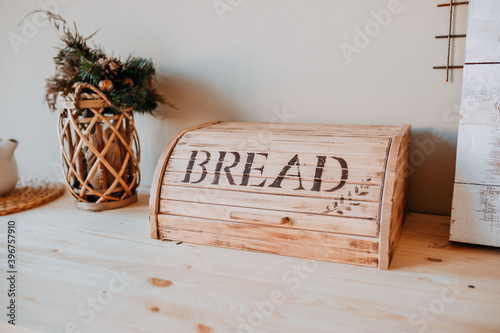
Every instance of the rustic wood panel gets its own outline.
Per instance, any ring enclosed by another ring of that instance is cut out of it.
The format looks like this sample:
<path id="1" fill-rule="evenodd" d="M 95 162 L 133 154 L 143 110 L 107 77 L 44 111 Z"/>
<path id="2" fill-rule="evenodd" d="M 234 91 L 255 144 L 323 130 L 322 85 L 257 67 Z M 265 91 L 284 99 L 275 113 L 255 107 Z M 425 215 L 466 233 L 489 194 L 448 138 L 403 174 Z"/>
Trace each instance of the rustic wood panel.
<path id="1" fill-rule="evenodd" d="M 265 184 L 270 185 L 276 178 L 283 168 L 283 165 L 263 164 L 254 164 L 249 174 L 248 183 L 249 186 L 257 186 L 267 179 Z M 347 179 L 345 180 L 346 184 L 354 184 L 372 186 L 378 186 L 382 185 L 383 177 L 383 171 L 355 169 L 349 168 Z M 171 159 L 166 169 L 163 182 L 165 184 L 173 182 L 183 182 L 186 175 L 186 167 L 189 160 Z M 336 186 L 342 178 L 342 168 L 324 168 L 321 179 L 322 183 L 321 190 L 327 190 Z M 308 167 L 300 167 L 302 181 L 307 184 L 302 185 L 306 188 L 311 188 L 315 176 L 316 168 Z M 246 165 L 242 164 L 231 169 L 231 175 L 236 185 L 241 184 L 245 166 Z M 284 188 L 297 188 L 298 177 L 286 175 L 281 185 Z M 210 185 L 213 181 L 215 174 L 215 170 L 206 170 L 207 181 L 199 184 L 206 184 Z M 192 170 L 192 180 L 195 181 L 199 180 L 202 173 L 198 165 Z M 219 184 L 229 184 L 228 178 L 225 173 L 221 173 Z M 265 166 L 262 171 L 253 168 Z M 297 174 L 293 169 L 289 174 Z"/>
<path id="2" fill-rule="evenodd" d="M 334 170 L 339 168 L 339 161 L 334 159 L 333 157 L 341 158 L 347 164 L 349 169 L 370 170 L 383 171 L 385 164 L 385 157 L 386 151 L 377 156 L 341 155 L 335 153 L 334 149 L 320 153 L 311 152 L 311 147 L 306 151 L 301 152 L 277 148 L 276 150 L 269 148 L 264 151 L 237 149 L 228 145 L 219 147 L 212 147 L 208 144 L 201 147 L 197 147 L 186 145 L 177 146 L 171 155 L 172 160 L 187 160 L 191 159 L 194 151 L 196 152 L 195 167 L 198 167 L 198 163 L 209 159 L 208 163 L 206 167 L 209 171 L 214 170 L 220 156 L 220 151 L 225 152 L 224 161 L 224 166 L 231 165 L 235 159 L 235 155 L 231 152 L 238 152 L 240 156 L 240 162 L 233 169 L 239 169 L 243 168 L 248 157 L 248 153 L 255 153 L 255 166 L 266 165 L 274 165 L 275 170 L 278 172 L 292 160 L 297 154 L 297 161 L 290 171 L 295 171 L 298 164 L 300 167 L 311 168 L 306 170 L 313 172 L 318 163 L 318 155 L 327 157 L 325 168 L 328 172 L 330 168 Z M 186 170 L 186 162 L 175 162 L 184 164 L 174 168 L 178 170 Z M 295 145 L 291 145 L 287 148 L 293 149 Z M 209 155 L 202 151 L 208 151 Z M 268 154 L 267 158 L 263 154 Z"/>
<path id="3" fill-rule="evenodd" d="M 397 163 L 396 180 L 393 202 L 391 224 L 391 228 L 389 236 L 390 243 L 389 246 L 389 258 L 392 259 L 398 244 L 405 220 L 408 198 L 408 178 L 409 164 L 410 142 L 410 129 L 404 135 L 402 139 L 402 143 L 399 154 Z"/>
<path id="4" fill-rule="evenodd" d="M 259 147 L 252 146 L 251 142 L 243 140 L 242 141 L 235 139 L 231 140 L 223 140 L 210 142 L 202 139 L 191 141 L 187 139 L 181 139 L 176 147 L 173 157 L 183 156 L 190 157 L 193 150 L 199 151 L 204 150 L 209 152 L 213 158 L 218 157 L 220 151 L 231 152 L 238 152 L 242 157 L 246 157 L 246 152 L 263 153 L 267 153 L 271 151 L 278 156 L 284 159 L 284 164 L 297 154 L 299 154 L 299 160 L 301 156 L 314 156 L 321 155 L 334 156 L 344 158 L 350 158 L 356 161 L 364 161 L 369 162 L 370 158 L 376 161 L 380 161 L 380 156 L 387 153 L 387 145 L 383 147 L 377 147 L 363 146 L 358 153 L 356 148 L 356 144 L 353 145 L 341 143 L 337 144 L 324 144 L 312 145 L 307 143 L 291 142 L 277 142 L 273 144 L 269 144 Z"/>
<path id="5" fill-rule="evenodd" d="M 145 217 L 148 212 L 148 194 L 140 191 L 138 203 L 122 209 L 98 213 L 82 212 L 75 208 L 69 195 L 39 208 L 0 219 L 0 225 L 5 225 L 9 219 L 17 220 L 20 266 L 18 303 L 20 307 L 17 325 L 8 327 L 21 332 L 23 326 L 43 332 L 64 332 L 66 323 L 73 321 L 83 332 L 104 333 L 114 332 L 133 333 L 157 332 L 159 327 L 170 332 L 201 333 L 208 328 L 213 332 L 237 332 L 240 318 L 246 321 L 249 315 L 257 311 L 254 302 L 261 303 L 269 299 L 273 290 L 283 291 L 284 302 L 276 305 L 271 316 L 265 318 L 258 330 L 269 333 L 300 332 L 328 333 L 333 332 L 415 332 L 423 326 L 412 326 L 409 320 L 424 320 L 418 309 L 428 309 L 445 295 L 449 301 L 441 314 L 433 314 L 434 321 L 428 321 L 426 332 L 496 332 L 500 326 L 500 264 L 500 249 L 449 242 L 449 217 L 414 214 L 409 215 L 389 271 L 281 256 L 184 243 L 163 242 L 149 238 L 150 233 Z M 89 322 L 75 311 L 88 298 L 95 298 L 99 291 L 106 290 L 114 278 L 113 271 L 122 272 L 133 277 L 120 293 L 113 293 L 113 299 Z M 293 272 L 294 267 L 312 268 L 309 273 L 302 268 L 303 279 Z M 0 239 L 6 239 L 6 228 L 0 228 Z M 0 274 L 5 277 L 5 265 L 0 265 Z M 1 278 L 0 287 L 4 291 L 6 280 Z"/>
<path id="6" fill-rule="evenodd" d="M 461 114 L 458 135 L 455 185 L 452 209 L 452 227 L 450 231 L 450 240 L 489 245 L 500 246 L 500 212 L 497 208 L 500 199 L 496 193 L 500 185 L 500 37 L 500 2 L 495 0 L 476 0 L 470 1 L 466 48 L 466 57 L 464 69 Z"/>
<path id="7" fill-rule="evenodd" d="M 471 243 L 495 246 L 500 246 L 500 186 L 491 186 L 468 184 L 463 184 L 455 183 L 452 215 L 451 232 L 450 240 Z"/>
<path id="8" fill-rule="evenodd" d="M 336 200 L 332 200 L 320 198 L 314 198 L 294 196 L 286 196 L 267 194 L 260 194 L 245 192 L 237 192 L 218 189 L 211 189 L 207 191 L 201 191 L 197 188 L 173 186 L 162 186 L 161 190 L 160 199 L 177 200 L 179 205 L 185 205 L 186 211 L 195 208 L 197 203 L 216 204 L 234 207 L 243 207 L 263 209 L 269 209 L 278 211 L 317 214 L 332 216 L 353 217 L 359 218 L 378 219 L 380 203 L 376 202 L 357 201 L 353 200 L 348 203 L 344 202 L 335 205 Z"/>
<path id="9" fill-rule="evenodd" d="M 161 179 L 162 179 L 167 163 L 174 148 L 177 143 L 182 136 L 189 131 L 198 129 L 218 123 L 220 121 L 214 121 L 208 123 L 194 126 L 183 130 L 174 135 L 167 145 L 160 157 L 159 161 L 155 170 L 151 187 L 150 199 L 149 204 L 149 215 L 151 234 L 152 239 L 158 239 L 157 224 L 157 219 L 159 207 L 159 193 L 162 183 Z"/>
<path id="10" fill-rule="evenodd" d="M 482 64 L 478 65 L 468 65 L 464 66 L 461 109 L 460 124 L 486 124 L 491 125 L 495 124 L 500 125 L 500 64 Z"/>
<path id="11" fill-rule="evenodd" d="M 379 267 L 382 269 L 388 269 L 395 249 L 397 245 L 404 220 L 405 211 L 406 207 L 408 167 L 408 160 L 410 137 L 411 129 L 409 125 L 404 125 L 393 139 L 390 149 L 385 174 L 384 189 L 381 206 L 380 233 Z"/>
<path id="12" fill-rule="evenodd" d="M 164 214 L 169 215 L 180 215 L 217 220 L 231 221 L 236 222 L 244 222 L 250 224 L 274 226 L 285 228 L 295 228 L 305 230 L 321 231 L 342 234 L 377 237 L 379 230 L 379 225 L 378 220 L 374 219 L 343 217 L 337 217 L 333 220 L 330 216 L 324 215 L 277 211 L 273 209 L 260 209 L 241 207 L 233 207 L 225 205 L 215 204 L 191 203 L 180 202 L 173 200 L 161 200 L 159 213 L 161 213 L 158 218 L 160 220 Z M 289 218 L 289 223 L 283 223 L 283 218 Z"/>
<path id="13" fill-rule="evenodd" d="M 279 247 L 281 243 L 298 245 L 305 244 L 310 244 L 323 245 L 341 249 L 346 249 L 365 252 L 374 252 L 378 253 L 378 238 L 372 237 L 365 237 L 354 235 L 341 235 L 332 233 L 316 232 L 289 227 L 282 227 L 259 225 L 258 224 L 250 225 L 244 223 L 208 220 L 204 218 L 196 218 L 183 216 L 169 215 L 161 215 L 159 218 L 159 224 L 160 234 L 173 230 L 197 232 L 205 234 L 210 234 L 215 237 L 222 235 L 232 238 L 251 239 L 261 240 L 269 243 L 268 247 L 271 248 Z M 169 238 L 166 236 L 160 238 Z"/>
<path id="14" fill-rule="evenodd" d="M 252 132 L 245 129 L 223 129 L 208 127 L 208 128 L 201 130 L 200 133 L 219 133 L 222 131 L 225 133 L 232 133 L 235 137 L 240 136 L 250 141 L 250 140 L 255 141 L 261 138 L 281 133 L 289 135 L 301 136 L 306 135 L 311 132 L 310 130 L 298 129 L 290 129 L 286 127 L 281 129 L 279 128 L 270 129 L 262 128 Z M 313 136 L 319 139 L 332 137 L 333 136 L 337 137 L 339 142 L 344 141 L 344 142 L 351 138 L 355 140 L 355 142 L 368 139 L 377 140 L 390 140 L 394 135 L 392 131 L 385 133 L 369 131 L 361 131 L 357 134 L 355 130 L 342 129 L 344 130 L 315 130 Z"/>
<path id="15" fill-rule="evenodd" d="M 159 181 L 162 185 L 155 198 L 158 213 L 157 224 L 162 221 L 161 228 L 175 240 L 193 242 L 237 248 L 242 240 L 252 239 L 273 244 L 255 243 L 252 249 L 279 254 L 279 243 L 286 239 L 286 244 L 300 247 L 321 245 L 322 241 L 316 238 L 318 232 L 332 232 L 341 237 L 375 237 L 378 247 L 375 253 L 377 266 L 381 244 L 386 241 L 386 257 L 391 256 L 397 243 L 403 218 L 406 195 L 406 176 L 396 176 L 395 173 L 407 173 L 409 126 L 362 126 L 299 124 L 231 123 L 222 122 L 184 133 L 176 142 L 168 157 L 160 160 L 163 172 Z M 387 225 L 386 240 L 380 241 L 380 221 L 382 192 L 389 203 L 384 211 Z M 287 255 L 298 255 L 294 248 L 281 253 Z M 389 148 L 393 151 L 389 169 L 388 160 Z M 306 236 L 309 232 L 314 242 L 308 242 Z M 309 251 L 304 258 L 316 258 Z M 329 259 L 343 262 L 347 257 Z M 389 259 L 384 260 L 384 270 L 388 267 Z M 182 224 L 192 229 L 181 229 Z M 325 246 L 338 246 L 328 242 Z M 368 264 L 373 265 L 374 261 L 370 259 Z"/>
<path id="16" fill-rule="evenodd" d="M 466 63 L 500 62 L 500 2 L 497 0 L 472 0 L 469 4 L 469 12 L 467 33 L 465 59 Z"/>
<path id="17" fill-rule="evenodd" d="M 240 122 L 236 121 L 234 122 L 222 122 L 206 128 L 205 129 L 215 128 L 224 129 L 244 129 L 250 131 L 254 131 L 263 128 L 278 128 L 287 130 L 292 129 L 298 129 L 308 131 L 312 131 L 322 129 L 330 131 L 343 129 L 342 130 L 354 131 L 363 130 L 369 130 L 373 132 L 387 132 L 392 134 L 390 135 L 395 135 L 401 127 L 392 125 L 362 125 L 350 124 L 346 125 L 342 124 L 307 123 L 279 123 L 257 122 Z"/>
<path id="18" fill-rule="evenodd" d="M 334 192 L 319 192 L 307 191 L 307 185 L 313 183 L 303 179 L 302 183 L 305 188 L 303 192 L 296 190 L 297 184 L 291 181 L 289 182 L 284 181 L 281 188 L 250 186 L 243 187 L 238 185 L 232 185 L 226 182 L 221 182 L 218 184 L 207 183 L 199 184 L 189 184 L 183 183 L 181 178 L 177 172 L 174 177 L 164 180 L 164 185 L 183 186 L 181 187 L 196 188 L 209 194 L 210 190 L 218 189 L 232 191 L 234 196 L 241 192 L 282 195 L 285 196 L 293 196 L 309 198 L 315 198 L 330 199 L 336 201 L 340 201 L 343 197 L 345 203 L 349 200 L 376 202 L 380 200 L 381 187 L 371 185 L 347 184 L 341 189 Z M 337 184 L 325 182 L 322 186 L 332 188 Z M 166 173 L 166 175 L 171 175 L 174 173 Z M 260 183 L 265 180 L 259 180 Z"/>
<path id="19" fill-rule="evenodd" d="M 362 141 L 355 142 L 334 140 L 325 140 L 318 138 L 310 138 L 302 140 L 305 135 L 283 135 L 281 139 L 274 135 L 269 138 L 258 138 L 256 140 L 243 136 L 236 136 L 230 133 L 223 133 L 215 132 L 210 135 L 206 135 L 206 133 L 193 132 L 185 136 L 178 142 L 177 149 L 186 149 L 190 151 L 194 149 L 201 149 L 210 150 L 214 148 L 219 150 L 243 152 L 245 151 L 262 152 L 268 152 L 271 148 L 272 152 L 297 153 L 309 153 L 324 154 L 338 156 L 351 155 L 372 156 L 379 157 L 387 152 L 389 141 L 388 139 L 381 139 L 377 140 L 369 139 Z"/>
<path id="20" fill-rule="evenodd" d="M 312 131 L 296 130 L 288 128 L 284 129 L 270 129 L 267 131 L 262 129 L 254 131 L 249 131 L 245 129 L 224 129 L 224 130 L 208 127 L 206 129 L 187 133 L 182 137 L 187 138 L 226 138 L 230 140 L 237 138 L 242 141 L 247 141 L 256 144 L 261 144 L 265 142 L 278 142 L 282 141 L 289 142 L 307 142 L 312 144 L 321 143 L 341 144 L 344 143 L 360 145 L 367 145 L 373 147 L 379 147 L 383 146 L 387 147 L 390 137 L 382 138 L 378 137 L 374 141 L 374 137 L 369 137 L 361 135 L 355 136 L 342 136 L 341 133 L 330 133 L 326 135 L 322 132 Z"/>
<path id="21" fill-rule="evenodd" d="M 500 65 L 489 65 L 475 65 L 465 66 L 464 73 L 460 123 L 457 150 L 456 182 L 489 185 L 500 185 Z"/>
<path id="22" fill-rule="evenodd" d="M 341 263 L 347 263 L 362 266 L 377 267 L 378 263 L 378 253 L 349 250 L 322 245 L 310 244 L 295 244 L 275 242 L 270 242 L 256 239 L 231 237 L 224 234 L 216 235 L 194 231 L 178 230 L 162 228 L 160 234 L 164 239 L 181 240 L 189 239 L 191 243 L 235 249 L 276 254 L 301 258 L 318 260 Z"/>
<path id="23" fill-rule="evenodd" d="M 366 158 L 346 156 L 342 157 L 348 168 L 344 168 L 335 158 L 329 157 L 325 159 L 325 163 L 322 168 L 321 181 L 339 182 L 343 175 L 343 171 L 347 169 L 346 182 L 381 185 L 385 163 L 384 158 Z M 276 178 L 288 163 L 295 156 L 294 154 L 278 153 L 268 154 L 267 158 L 261 153 L 253 155 L 253 163 L 248 167 L 251 167 L 247 175 L 251 178 Z M 300 166 L 296 165 L 292 166 L 287 172 L 285 177 L 298 179 L 298 170 L 302 179 L 311 180 L 317 178 L 316 172 L 318 167 L 318 157 L 314 154 L 299 154 L 298 159 Z M 190 172 L 198 174 L 202 172 L 209 174 L 213 174 L 218 166 L 219 152 L 214 149 L 211 154 L 210 162 L 204 163 L 207 159 L 206 153 L 202 152 L 198 152 Z M 234 154 L 228 153 L 225 157 L 225 161 L 219 171 L 224 176 L 221 178 L 228 178 L 223 167 L 230 166 L 230 174 L 237 178 L 242 176 L 247 166 L 248 154 L 240 154 L 240 162 L 235 165 L 235 158 Z M 174 156 L 171 157 L 165 171 L 181 172 L 185 174 L 188 170 L 190 160 L 193 152 L 189 152 L 187 156 L 183 155 L 176 151 Z M 202 161 L 205 168 L 200 167 Z"/>
<path id="24" fill-rule="evenodd" d="M 163 179 L 163 185 L 170 185 L 183 186 L 195 188 L 220 189 L 242 192 L 285 195 L 292 195 L 308 197 L 318 197 L 330 199 L 338 199 L 342 197 L 359 201 L 379 201 L 380 197 L 381 189 L 380 185 L 370 185 L 372 181 L 379 182 L 382 180 L 369 178 L 370 173 L 363 176 L 362 171 L 358 172 L 360 180 L 358 181 L 348 179 L 342 184 L 340 178 L 341 170 L 339 170 L 339 175 L 336 181 L 331 180 L 327 178 L 321 181 L 321 186 L 316 191 L 310 190 L 314 187 L 315 181 L 313 178 L 303 178 L 299 181 L 296 177 L 285 177 L 278 188 L 270 186 L 275 180 L 278 173 L 271 172 L 267 175 L 257 177 L 249 176 L 247 185 L 243 185 L 243 175 L 231 173 L 230 181 L 224 174 L 208 173 L 204 174 L 203 181 L 196 183 L 203 177 L 203 173 L 191 173 L 188 183 L 186 180 L 186 173 L 177 171 L 173 172 L 167 171 Z M 331 192 L 327 191 L 340 186 L 343 187 Z M 360 177 L 369 177 L 365 179 Z M 299 190 L 299 186 L 303 187 Z"/>
<path id="25" fill-rule="evenodd" d="M 500 185 L 500 125 L 472 124 L 460 124 L 457 148 L 457 158 L 455 182 L 460 183 L 467 183 L 489 185 Z"/>
<path id="26" fill-rule="evenodd" d="M 238 122 L 223 122 L 206 128 L 200 131 L 210 131 L 223 129 L 225 131 L 231 130 L 257 133 L 260 131 L 284 131 L 288 132 L 293 131 L 304 133 L 312 132 L 327 136 L 341 136 L 344 134 L 358 137 L 361 136 L 368 136 L 366 137 L 377 136 L 391 138 L 398 132 L 399 128 L 398 126 L 363 125 L 346 125 L 324 124 L 306 124 L 302 123 L 298 124 L 290 123 L 283 124 L 275 123 L 258 123 Z"/>

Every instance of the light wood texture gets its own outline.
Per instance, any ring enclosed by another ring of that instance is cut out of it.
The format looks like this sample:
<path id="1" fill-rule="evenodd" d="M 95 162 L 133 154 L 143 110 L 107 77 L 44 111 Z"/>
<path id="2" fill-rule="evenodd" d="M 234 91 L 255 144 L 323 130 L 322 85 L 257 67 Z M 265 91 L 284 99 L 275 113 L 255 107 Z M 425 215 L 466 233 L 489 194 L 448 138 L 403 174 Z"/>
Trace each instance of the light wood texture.
<path id="1" fill-rule="evenodd" d="M 276 304 L 270 316 L 266 316 L 255 332 L 279 333 L 312 332 L 318 333 L 343 332 L 417 332 L 425 326 L 424 332 L 497 332 L 500 325 L 500 249 L 448 242 L 449 217 L 409 214 L 389 271 L 268 254 L 184 243 L 166 242 L 151 239 L 148 223 L 148 193 L 139 191 L 139 203 L 118 210 L 96 213 L 80 211 L 75 208 L 69 195 L 36 209 L 7 217 L 0 217 L 0 225 L 5 226 L 9 218 L 17 221 L 18 251 L 18 325 L 13 332 L 25 327 L 43 332 L 64 332 L 66 323 L 73 322 L 85 332 L 102 333 L 112 332 L 135 333 L 165 332 L 204 333 L 238 332 L 238 325 L 257 309 L 254 302 L 261 304 L 270 299 L 273 290 L 283 291 L 284 303 Z M 88 315 L 78 315 L 77 308 L 89 298 L 94 299 L 115 280 L 113 272 L 123 271 L 132 278 L 123 290 L 112 294 L 112 299 L 87 323 Z M 0 265 L 0 304 L 5 304 L 5 265 Z M 0 228 L 0 239 L 6 239 L 6 228 Z M 425 310 L 432 320 L 425 320 L 419 309 Z M 293 272 L 298 268 L 304 279 Z"/>
<path id="2" fill-rule="evenodd" d="M 358 137 L 362 136 L 367 137 L 382 137 L 390 139 L 399 131 L 400 126 L 362 125 L 346 125 L 324 124 L 297 124 L 289 123 L 285 124 L 263 123 L 253 123 L 249 126 L 248 122 L 224 122 L 216 126 L 204 128 L 202 132 L 219 131 L 222 129 L 226 132 L 232 131 L 240 133 L 243 132 L 248 133 L 248 130 L 256 131 L 252 137 L 258 139 L 260 134 L 264 134 L 284 131 L 295 134 L 305 134 L 309 135 L 311 131 L 320 136 Z"/>
<path id="3" fill-rule="evenodd" d="M 159 235 L 161 239 L 170 240 L 186 239 L 191 243 L 267 253 L 341 263 L 347 263 L 361 266 L 378 267 L 378 252 L 373 251 L 374 247 L 378 250 L 377 239 L 360 239 L 356 237 L 337 237 L 327 234 L 319 234 L 310 232 L 291 229 L 281 229 L 257 226 L 251 226 L 240 224 L 230 224 L 226 222 L 215 223 L 200 219 L 171 216 L 159 216 L 160 222 L 165 222 L 165 227 L 161 227 Z M 351 248 L 345 249 L 347 243 Z M 272 237 L 273 241 L 269 242 Z M 361 250 L 358 248 L 366 248 Z"/>
<path id="4" fill-rule="evenodd" d="M 259 139 L 258 144 L 252 144 L 247 138 L 243 137 L 243 139 L 234 133 L 220 132 L 214 132 L 207 136 L 204 132 L 199 133 L 193 132 L 189 135 L 182 138 L 179 142 L 174 155 L 185 156 L 187 150 L 189 158 L 192 149 L 201 148 L 211 152 L 216 152 L 222 150 L 243 152 L 250 151 L 254 151 L 260 147 L 265 149 L 264 152 L 270 149 L 274 152 L 281 152 L 289 154 L 290 152 L 299 153 L 300 155 L 319 152 L 330 155 L 343 156 L 349 155 L 360 156 L 379 156 L 385 154 L 389 140 L 385 139 L 371 140 L 365 140 L 358 143 L 352 143 L 348 141 L 342 142 L 336 142 L 335 139 L 328 136 L 322 136 L 310 137 L 302 142 L 302 136 L 291 135 L 288 130 L 286 135 L 280 136 L 273 134 L 270 135 L 271 139 Z M 303 132 L 303 136 L 307 136 L 307 132 Z M 253 133 L 248 130 L 247 135 Z M 258 131 L 254 133 L 258 136 Z"/>
<path id="5" fill-rule="evenodd" d="M 333 201 L 329 199 L 304 197 L 302 196 L 281 196 L 269 194 L 262 194 L 239 191 L 237 192 L 228 190 L 216 189 L 209 190 L 207 196 L 197 188 L 189 187 L 167 186 L 162 187 L 160 199 L 177 200 L 179 205 L 186 201 L 188 206 L 186 210 L 192 209 L 191 207 L 199 203 L 224 205 L 232 207 L 241 207 L 282 211 L 309 214 L 318 214 L 335 216 L 374 219 L 378 219 L 379 213 L 379 202 L 350 201 L 357 206 L 345 206 L 351 210 L 341 210 L 341 205 L 333 210 Z"/>
<path id="6" fill-rule="evenodd" d="M 214 124 L 218 123 L 220 121 L 215 121 L 200 125 L 194 126 L 183 130 L 177 133 L 170 141 L 167 145 L 162 154 L 157 165 L 153 179 L 151 187 L 149 210 L 149 214 L 151 233 L 151 237 L 156 240 L 158 237 L 157 224 L 158 226 L 157 217 L 159 211 L 160 201 L 159 199 L 160 195 L 160 189 L 162 185 L 162 181 L 163 175 L 173 149 L 184 134 L 190 131 L 198 129 Z"/>
<path id="7" fill-rule="evenodd" d="M 384 190 L 382 198 L 381 208 L 379 266 L 382 269 L 388 269 L 401 232 L 405 217 L 407 200 L 409 148 L 411 129 L 409 125 L 404 125 L 393 140 L 387 161 Z"/>
<path id="8" fill-rule="evenodd" d="M 207 167 L 212 172 L 220 155 L 220 151 L 226 152 L 227 162 L 232 161 L 232 155 L 227 156 L 227 152 L 238 152 L 240 156 L 241 162 L 240 169 L 243 165 L 249 153 L 265 153 L 274 152 L 268 155 L 267 160 L 261 155 L 256 156 L 255 163 L 265 165 L 274 165 L 279 168 L 278 172 L 285 166 L 296 153 L 298 155 L 300 166 L 306 168 L 304 177 L 311 176 L 306 171 L 314 171 L 314 168 L 317 164 L 317 155 L 320 154 L 331 156 L 342 157 L 352 169 L 359 170 L 383 170 L 385 163 L 385 157 L 390 140 L 386 140 L 384 149 L 378 149 L 378 154 L 372 155 L 353 155 L 351 149 L 347 149 L 343 153 L 338 151 L 335 146 L 331 145 L 323 150 L 319 147 L 312 151 L 312 144 L 306 144 L 302 146 L 293 142 L 286 144 L 277 144 L 272 146 L 266 145 L 265 149 L 241 148 L 240 143 L 229 144 L 227 143 L 216 146 L 211 143 L 204 143 L 196 144 L 192 146 L 185 141 L 178 145 L 172 155 L 172 161 L 179 160 L 176 165 L 183 164 L 183 171 L 186 171 L 186 160 L 189 160 L 193 150 L 200 150 L 207 151 L 210 155 L 210 161 Z M 328 167 L 333 167 L 339 170 L 339 163 L 336 164 L 328 160 Z M 170 170 L 175 170 L 174 164 Z M 302 148 L 299 152 L 298 148 Z"/>
<path id="9" fill-rule="evenodd" d="M 314 178 L 302 178 L 302 184 L 305 190 L 300 193 L 300 196 L 307 197 L 331 199 L 340 199 L 340 197 L 352 197 L 356 190 L 360 191 L 361 185 L 363 190 L 366 194 L 359 196 L 355 196 L 355 200 L 360 201 L 376 202 L 380 201 L 381 185 L 370 185 L 374 182 L 378 182 L 378 179 L 370 178 L 370 175 L 383 174 L 383 172 L 372 173 L 365 171 L 359 171 L 359 181 L 351 179 L 351 175 L 356 176 L 356 170 L 349 169 L 349 178 L 344 186 L 340 189 L 333 192 L 319 191 L 307 191 L 313 186 Z M 248 186 L 244 188 L 245 192 L 282 195 L 299 195 L 295 189 L 299 186 L 297 180 L 289 178 L 283 181 L 280 188 L 265 186 L 254 186 L 264 182 L 269 185 L 275 180 L 277 173 L 272 173 L 273 167 L 266 169 L 267 165 L 264 169 L 264 173 L 269 173 L 269 175 L 252 175 Z M 163 179 L 163 186 L 172 186 L 196 188 L 201 191 L 205 190 L 208 191 L 219 189 L 230 191 L 243 191 L 241 187 L 236 186 L 229 183 L 227 177 L 221 177 L 217 185 L 212 183 L 216 173 L 207 173 L 207 178 L 211 181 L 198 184 L 187 184 L 183 181 L 185 177 L 185 172 L 167 170 Z M 326 178 L 322 183 L 322 188 L 329 189 L 336 187 L 339 183 L 339 181 L 342 170 L 338 170 L 331 169 L 323 173 L 335 175 L 330 179 Z M 231 173 L 236 184 L 241 184 L 242 175 Z M 199 179 L 202 174 L 193 172 L 193 178 Z M 284 168 L 281 165 L 279 169 Z"/>
<path id="10" fill-rule="evenodd" d="M 466 43 L 465 62 L 470 63 L 500 62 L 500 6 L 498 0 L 472 0 L 469 4 L 469 10 L 467 34 Z"/>
<path id="11" fill-rule="evenodd" d="M 165 239 L 272 253 L 377 267 L 381 256 L 383 261 L 381 268 L 387 269 L 401 229 L 406 204 L 407 170 L 409 135 L 409 126 L 384 126 L 246 123 L 240 122 L 220 122 L 181 132 L 166 149 L 159 161 L 151 198 L 150 220 L 153 238 Z M 384 246 L 379 237 L 381 206 L 387 231 L 384 235 L 387 239 Z M 371 237 L 372 250 L 368 252 L 359 237 Z M 319 255 L 317 250 L 321 248 L 342 249 L 325 256 Z M 383 255 L 379 255 L 379 247 L 386 247 Z M 346 239 L 352 246 L 346 248 Z"/>
<path id="12" fill-rule="evenodd" d="M 466 62 L 464 69 L 461 111 L 458 135 L 455 184 L 452 212 L 453 227 L 451 228 L 450 239 L 457 241 L 496 246 L 500 246 L 500 211 L 498 205 L 500 198 L 496 194 L 500 188 L 500 41 L 500 2 L 496 0 L 473 0 L 469 5 L 469 16 L 466 47 Z"/>
<path id="13" fill-rule="evenodd" d="M 333 220 L 330 215 L 320 214 L 315 214 L 297 213 L 289 211 L 279 211 L 271 209 L 261 209 L 257 210 L 253 208 L 241 207 L 231 207 L 226 205 L 197 203 L 190 205 L 179 205 L 179 201 L 162 200 L 160 203 L 160 212 L 164 214 L 182 216 L 196 217 L 217 220 L 238 222 L 279 227 L 291 227 L 299 229 L 319 231 L 365 236 L 377 237 L 379 232 L 379 222 L 375 219 L 370 219 L 346 217 L 337 217 Z M 289 218 L 292 224 L 281 224 L 282 218 Z"/>
<path id="14" fill-rule="evenodd" d="M 40 333 L 40 331 L 37 331 L 18 326 L 16 326 L 0 321 L 0 331 L 3 333 Z"/>

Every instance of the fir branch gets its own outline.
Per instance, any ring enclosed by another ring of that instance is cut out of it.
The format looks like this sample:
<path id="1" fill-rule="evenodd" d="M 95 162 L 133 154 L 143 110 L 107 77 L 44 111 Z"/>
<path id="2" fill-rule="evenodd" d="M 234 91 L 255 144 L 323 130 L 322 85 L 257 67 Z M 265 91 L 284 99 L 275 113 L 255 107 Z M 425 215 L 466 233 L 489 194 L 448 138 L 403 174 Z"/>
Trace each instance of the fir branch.
<path id="1" fill-rule="evenodd" d="M 140 83 L 144 83 L 155 75 L 155 70 L 154 65 L 151 59 L 147 59 L 139 57 L 135 57 L 129 56 L 123 65 L 123 71 L 125 75 L 129 77 L 135 82 Z"/>
<path id="2" fill-rule="evenodd" d="M 39 12 L 45 13 L 58 32 L 64 46 L 58 48 L 57 55 L 53 58 L 56 66 L 56 74 L 47 80 L 46 87 L 46 100 L 51 110 L 55 111 L 57 98 L 60 93 L 64 96 L 74 92 L 74 84 L 80 82 L 90 83 L 96 87 L 104 80 L 110 80 L 112 84 L 107 83 L 110 91 L 103 91 L 108 97 L 116 109 L 110 108 L 112 113 L 124 107 L 131 107 L 136 111 L 142 113 L 151 113 L 157 108 L 159 103 L 166 104 L 174 108 L 176 107 L 166 101 L 156 91 L 154 84 L 155 68 L 151 59 L 129 56 L 123 64 L 119 58 L 108 57 L 100 48 L 87 46 L 87 41 L 94 36 L 97 32 L 85 38 L 79 33 L 75 23 L 72 29 L 61 16 L 48 11 L 38 10 L 27 15 L 23 20 L 32 14 Z"/>
<path id="3" fill-rule="evenodd" d="M 102 68 L 96 63 L 87 59 L 82 57 L 80 61 L 79 70 L 77 75 L 79 79 L 83 82 L 89 83 L 97 87 L 99 83 L 104 77 L 104 69 Z"/>

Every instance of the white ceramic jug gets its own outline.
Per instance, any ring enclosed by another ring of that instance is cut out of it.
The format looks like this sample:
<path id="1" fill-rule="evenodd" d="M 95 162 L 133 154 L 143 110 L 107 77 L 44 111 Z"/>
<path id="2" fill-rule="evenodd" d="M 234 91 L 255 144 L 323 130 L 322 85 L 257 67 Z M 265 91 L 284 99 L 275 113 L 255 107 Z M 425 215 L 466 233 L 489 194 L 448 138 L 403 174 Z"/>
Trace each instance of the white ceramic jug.
<path id="1" fill-rule="evenodd" d="M 5 140 L 0 139 L 0 196 L 4 196 L 6 195 L 15 189 L 18 178 L 18 170 L 16 161 L 14 156 L 14 152 L 19 142 L 13 139 Z"/>

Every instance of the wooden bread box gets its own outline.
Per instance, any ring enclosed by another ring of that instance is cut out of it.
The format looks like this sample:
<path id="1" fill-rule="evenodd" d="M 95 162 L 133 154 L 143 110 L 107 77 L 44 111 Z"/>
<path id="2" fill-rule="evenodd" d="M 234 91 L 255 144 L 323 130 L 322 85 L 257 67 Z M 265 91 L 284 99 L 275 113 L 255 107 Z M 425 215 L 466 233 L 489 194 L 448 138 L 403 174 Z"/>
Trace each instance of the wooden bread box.
<path id="1" fill-rule="evenodd" d="M 158 162 L 151 190 L 150 205 L 151 236 L 156 239 L 180 241 L 206 245 L 262 252 L 312 259 L 388 269 L 400 235 L 405 215 L 410 134 L 410 125 L 393 126 L 293 124 L 231 122 L 213 122 L 180 131 L 169 143 Z"/>

